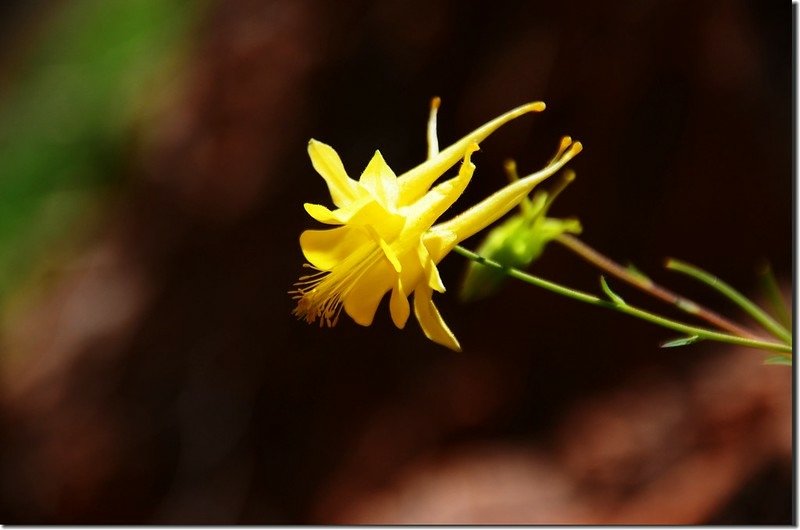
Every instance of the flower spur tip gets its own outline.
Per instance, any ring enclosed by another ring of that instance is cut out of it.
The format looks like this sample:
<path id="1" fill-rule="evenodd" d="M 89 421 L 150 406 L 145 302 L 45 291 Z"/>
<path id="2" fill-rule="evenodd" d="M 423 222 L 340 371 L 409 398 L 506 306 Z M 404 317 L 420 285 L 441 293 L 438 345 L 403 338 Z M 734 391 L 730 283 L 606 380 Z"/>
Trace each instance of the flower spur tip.
<path id="1" fill-rule="evenodd" d="M 434 96 L 431 100 L 430 105 L 431 109 L 437 109 L 440 107 L 441 103 L 441 98 L 438 96 Z"/>

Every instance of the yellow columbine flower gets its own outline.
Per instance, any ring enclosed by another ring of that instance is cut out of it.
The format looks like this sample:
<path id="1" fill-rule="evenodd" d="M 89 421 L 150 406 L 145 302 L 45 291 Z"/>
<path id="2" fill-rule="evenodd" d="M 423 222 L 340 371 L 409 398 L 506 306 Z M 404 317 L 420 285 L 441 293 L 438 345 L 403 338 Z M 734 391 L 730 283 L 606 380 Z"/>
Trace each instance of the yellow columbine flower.
<path id="1" fill-rule="evenodd" d="M 311 139 L 308 150 L 313 166 L 327 183 L 336 210 L 317 204 L 305 204 L 306 210 L 315 220 L 338 227 L 324 230 L 307 230 L 300 236 L 300 244 L 309 268 L 317 272 L 300 278 L 293 293 L 297 302 L 294 314 L 310 323 L 320 320 L 320 325 L 335 326 L 342 309 L 360 325 L 371 325 L 380 300 L 391 290 L 390 317 L 398 328 L 404 327 L 410 314 L 408 296 L 414 293 L 414 313 L 428 339 L 460 352 L 460 344 L 444 322 L 432 300 L 432 291 L 446 291 L 436 266 L 456 244 L 486 227 L 518 204 L 536 184 L 554 173 L 581 150 L 580 142 L 571 143 L 559 158 L 540 171 L 509 185 L 447 222 L 433 225 L 465 190 L 476 168 L 470 158 L 480 142 L 505 123 L 526 113 L 544 111 L 545 103 L 537 102 L 523 105 L 489 122 L 439 153 L 436 131 L 436 117 L 439 101 L 437 97 L 432 102 L 428 128 L 428 160 L 397 177 L 377 150 L 357 182 L 349 178 L 337 153 L 330 146 Z M 463 161 L 456 176 L 431 188 L 435 181 L 463 157 Z"/>

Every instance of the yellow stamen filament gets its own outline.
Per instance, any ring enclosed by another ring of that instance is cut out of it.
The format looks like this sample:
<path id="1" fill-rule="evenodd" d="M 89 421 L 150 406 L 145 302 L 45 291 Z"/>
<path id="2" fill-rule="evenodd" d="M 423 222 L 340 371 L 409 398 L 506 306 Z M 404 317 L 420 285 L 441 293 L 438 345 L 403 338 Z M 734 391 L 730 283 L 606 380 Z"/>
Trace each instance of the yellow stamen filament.
<path id="1" fill-rule="evenodd" d="M 383 256 L 383 250 L 378 245 L 369 245 L 348 257 L 341 265 L 330 271 L 319 271 L 313 274 L 301 277 L 294 285 L 297 289 L 290 292 L 297 301 L 297 305 L 293 312 L 295 316 L 309 323 L 314 323 L 318 318 L 321 326 L 333 327 L 337 324 L 343 306 L 344 298 L 358 282 L 360 278 L 378 262 Z M 315 268 L 309 264 L 304 264 L 310 268 Z"/>

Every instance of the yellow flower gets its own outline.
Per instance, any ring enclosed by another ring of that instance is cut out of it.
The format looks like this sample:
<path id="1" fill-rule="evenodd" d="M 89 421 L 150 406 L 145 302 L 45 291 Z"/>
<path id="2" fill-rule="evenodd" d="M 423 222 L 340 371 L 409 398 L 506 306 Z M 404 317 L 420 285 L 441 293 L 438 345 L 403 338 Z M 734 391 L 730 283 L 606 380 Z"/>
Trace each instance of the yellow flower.
<path id="1" fill-rule="evenodd" d="M 300 244 L 308 266 L 317 272 L 300 278 L 293 293 L 297 302 L 294 314 L 310 323 L 320 320 L 320 325 L 335 326 L 342 309 L 357 323 L 366 326 L 371 324 L 381 299 L 391 289 L 390 306 L 391 319 L 399 329 L 404 327 L 410 314 L 409 296 L 413 293 L 415 315 L 428 339 L 460 352 L 459 342 L 444 322 L 432 300 L 432 291 L 446 291 L 436 266 L 454 246 L 498 219 L 519 203 L 536 184 L 554 173 L 581 150 L 580 142 L 572 143 L 560 157 L 542 170 L 509 185 L 447 222 L 434 224 L 465 190 L 476 168 L 470 158 L 480 142 L 505 123 L 524 114 L 544 110 L 545 104 L 540 102 L 523 105 L 487 123 L 439 153 L 436 131 L 436 117 L 439 101 L 437 97 L 432 102 L 428 130 L 428 160 L 397 177 L 377 150 L 357 182 L 348 176 L 338 155 L 330 146 L 311 139 L 308 150 L 313 166 L 327 183 L 335 209 L 316 204 L 305 204 L 306 210 L 315 220 L 338 227 L 322 230 L 307 230 L 300 236 Z M 456 176 L 433 187 L 436 180 L 461 159 L 462 163 Z"/>

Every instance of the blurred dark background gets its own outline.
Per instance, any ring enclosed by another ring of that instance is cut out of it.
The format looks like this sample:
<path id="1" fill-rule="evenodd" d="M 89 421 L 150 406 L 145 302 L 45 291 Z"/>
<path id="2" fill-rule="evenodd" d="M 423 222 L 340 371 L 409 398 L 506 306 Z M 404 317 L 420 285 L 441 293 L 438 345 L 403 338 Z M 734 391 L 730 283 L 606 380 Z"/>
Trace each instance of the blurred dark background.
<path id="1" fill-rule="evenodd" d="M 768 260 L 789 292 L 792 269 L 791 11 L 789 2 L 668 0 L 546 2 L 530 1 L 76 0 L 3 3 L 0 12 L 0 311 L 3 449 L 0 458 L 0 520 L 7 523 L 792 523 L 791 369 L 763 364 L 763 353 L 705 343 L 677 349 L 657 347 L 672 335 L 660 328 L 525 286 L 509 286 L 492 299 L 461 306 L 454 295 L 466 262 L 454 254 L 440 265 L 449 293 L 435 300 L 466 351 L 458 355 L 427 341 L 414 322 L 401 332 L 391 324 L 385 301 L 369 329 L 345 319 L 332 330 L 294 320 L 288 291 L 302 270 L 298 234 L 313 225 L 301 203 L 329 201 L 324 183 L 312 169 L 305 150 L 311 136 L 334 146 L 355 178 L 378 147 L 398 174 L 423 160 L 428 100 L 441 95 L 440 141 L 444 145 L 519 103 L 544 99 L 546 112 L 514 121 L 482 144 L 474 180 L 458 207 L 470 204 L 503 185 L 502 160 L 514 155 L 523 171 L 540 168 L 566 133 L 586 146 L 572 165 L 579 176 L 550 213 L 581 218 L 585 242 L 728 315 L 747 321 L 715 294 L 661 267 L 666 256 L 685 258 L 758 297 L 757 266 Z M 597 273 L 555 244 L 533 267 L 542 276 L 598 292 Z M 672 313 L 619 285 L 631 301 Z"/>

